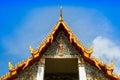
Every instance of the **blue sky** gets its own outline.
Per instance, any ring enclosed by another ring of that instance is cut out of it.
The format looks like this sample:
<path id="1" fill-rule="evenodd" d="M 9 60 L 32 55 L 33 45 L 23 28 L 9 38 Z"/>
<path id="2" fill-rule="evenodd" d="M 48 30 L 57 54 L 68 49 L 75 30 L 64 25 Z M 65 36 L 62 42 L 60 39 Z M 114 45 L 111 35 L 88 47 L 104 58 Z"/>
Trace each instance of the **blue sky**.
<path id="1" fill-rule="evenodd" d="M 120 14 L 120 2 L 116 0 L 117 1 L 107 0 L 103 1 L 101 0 L 99 1 L 95 0 L 89 1 L 91 0 L 73 0 L 68 0 L 70 1 L 64 0 L 51 0 L 53 1 L 46 0 L 42 1 L 42 0 L 31 1 L 23 0 L 19 1 L 15 0 L 9 1 L 5 0 L 1 0 L 0 3 L 0 76 L 4 74 L 8 71 L 8 61 L 11 61 L 14 65 L 22 60 L 26 58 L 30 55 L 29 50 L 29 45 L 31 45 L 35 48 L 37 47 L 58 20 L 59 18 L 59 9 L 61 5 L 63 8 L 63 16 L 64 20 L 78 37 L 83 44 L 87 47 L 88 47 L 92 44 L 94 47 L 94 51 L 93 56 L 99 57 L 101 59 L 105 62 L 109 64 L 111 60 L 115 60 L 115 72 L 119 73 L 120 75 L 120 55 L 119 57 L 120 49 L 120 30 Z"/>

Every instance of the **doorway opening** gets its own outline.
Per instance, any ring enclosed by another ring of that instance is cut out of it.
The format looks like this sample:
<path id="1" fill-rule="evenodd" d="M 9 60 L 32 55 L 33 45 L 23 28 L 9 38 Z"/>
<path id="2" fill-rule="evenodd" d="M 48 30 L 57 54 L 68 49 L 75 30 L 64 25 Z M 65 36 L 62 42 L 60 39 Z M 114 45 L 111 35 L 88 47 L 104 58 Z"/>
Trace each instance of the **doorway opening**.
<path id="1" fill-rule="evenodd" d="M 45 58 L 45 71 L 44 80 L 79 80 L 78 65 L 78 58 Z"/>

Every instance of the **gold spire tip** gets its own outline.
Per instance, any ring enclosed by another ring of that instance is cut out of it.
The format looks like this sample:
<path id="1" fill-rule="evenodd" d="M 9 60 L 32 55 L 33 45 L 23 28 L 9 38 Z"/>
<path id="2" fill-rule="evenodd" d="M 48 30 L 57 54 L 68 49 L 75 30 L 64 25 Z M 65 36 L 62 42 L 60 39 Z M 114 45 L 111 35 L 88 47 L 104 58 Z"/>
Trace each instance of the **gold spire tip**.
<path id="1" fill-rule="evenodd" d="M 60 16 L 59 20 L 62 21 L 63 20 L 62 15 L 62 5 L 60 8 Z"/>

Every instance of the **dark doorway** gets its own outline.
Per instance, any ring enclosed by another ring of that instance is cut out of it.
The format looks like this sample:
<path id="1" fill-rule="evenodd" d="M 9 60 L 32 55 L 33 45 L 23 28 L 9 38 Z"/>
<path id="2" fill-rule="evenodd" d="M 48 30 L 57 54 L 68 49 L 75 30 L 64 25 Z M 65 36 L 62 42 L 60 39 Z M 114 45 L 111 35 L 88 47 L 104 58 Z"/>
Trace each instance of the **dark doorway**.
<path id="1" fill-rule="evenodd" d="M 44 80 L 79 80 L 78 71 L 78 59 L 76 58 L 46 58 L 45 61 L 45 71 Z"/>

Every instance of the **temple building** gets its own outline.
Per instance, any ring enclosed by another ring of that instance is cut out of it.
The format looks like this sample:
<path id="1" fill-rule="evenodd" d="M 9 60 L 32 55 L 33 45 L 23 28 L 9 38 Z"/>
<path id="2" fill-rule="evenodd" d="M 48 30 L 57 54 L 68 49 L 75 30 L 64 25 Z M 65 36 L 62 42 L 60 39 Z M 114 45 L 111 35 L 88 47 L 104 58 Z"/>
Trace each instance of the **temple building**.
<path id="1" fill-rule="evenodd" d="M 34 48 L 33 50 L 32 46 L 28 47 L 30 48 L 31 57 L 30 55 L 27 59 L 20 62 L 14 66 L 13 66 L 11 62 L 8 63 L 9 71 L 9 72 L 4 75 L 0 77 L 0 80 L 120 80 L 120 76 L 116 75 L 118 74 L 113 73 L 114 68 L 114 64 L 113 60 L 110 64 L 110 65 L 105 64 L 104 62 L 92 56 L 93 50 L 93 46 L 89 46 L 91 47 L 88 49 L 81 43 L 75 35 L 70 28 L 64 21 L 62 15 L 62 9 L 60 9 L 60 17 L 58 22 L 56 23 L 51 31 L 48 35 L 35 50 Z"/>

